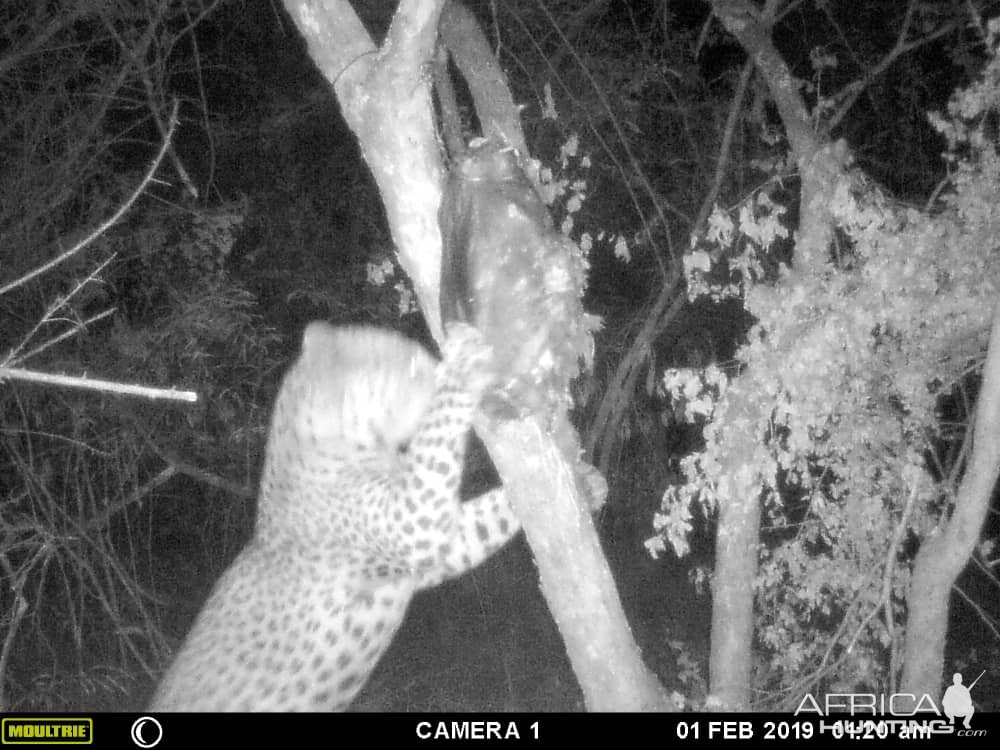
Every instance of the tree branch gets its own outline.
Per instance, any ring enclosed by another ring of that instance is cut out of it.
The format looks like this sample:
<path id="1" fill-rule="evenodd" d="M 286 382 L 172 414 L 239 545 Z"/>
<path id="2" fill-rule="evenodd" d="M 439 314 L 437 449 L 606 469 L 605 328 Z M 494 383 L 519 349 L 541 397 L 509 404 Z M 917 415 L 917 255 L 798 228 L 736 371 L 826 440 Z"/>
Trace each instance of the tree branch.
<path id="1" fill-rule="evenodd" d="M 167 151 L 177 123 L 178 104 L 175 100 L 169 123 L 168 137 L 163 140 L 159 151 L 151 163 L 146 174 L 129 197 L 110 218 L 101 224 L 94 230 L 68 250 L 50 261 L 36 268 L 19 278 L 0 288 L 1 296 L 43 274 L 72 257 L 85 248 L 121 219 L 144 190 L 155 173 Z"/>
<path id="2" fill-rule="evenodd" d="M 9 379 L 65 387 L 75 388 L 135 396 L 151 399 L 162 399 L 182 401 L 192 403 L 197 402 L 197 393 L 192 391 L 179 391 L 172 388 L 166 389 L 120 383 L 81 376 L 60 375 L 16 368 L 0 367 L 0 382 Z"/>

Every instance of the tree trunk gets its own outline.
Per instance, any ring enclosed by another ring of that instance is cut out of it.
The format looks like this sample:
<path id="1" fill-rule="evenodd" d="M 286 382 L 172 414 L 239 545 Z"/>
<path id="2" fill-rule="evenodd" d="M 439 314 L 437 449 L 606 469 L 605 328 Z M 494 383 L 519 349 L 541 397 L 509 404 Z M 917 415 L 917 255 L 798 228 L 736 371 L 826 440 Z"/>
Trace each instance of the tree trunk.
<path id="1" fill-rule="evenodd" d="M 664 711 L 670 707 L 660 684 L 643 663 L 628 624 L 590 516 L 577 497 L 575 479 L 560 450 L 533 419 L 502 423 L 483 438 L 510 494 L 538 566 L 541 590 L 563 637 L 571 664 L 582 688 L 588 711 Z"/>
<path id="2" fill-rule="evenodd" d="M 401 0 L 381 50 L 377 49 L 346 0 L 313 3 L 306 0 L 284 0 L 307 43 L 309 52 L 335 91 L 348 124 L 357 137 L 381 192 L 401 263 L 410 276 L 431 330 L 440 341 L 439 280 L 441 261 L 441 240 L 438 222 L 442 170 L 433 118 L 430 79 L 424 72 L 434 57 L 437 28 L 444 0 Z M 529 420 L 481 430 L 536 556 L 543 592 L 553 612 L 590 710 L 632 710 L 667 709 L 663 689 L 645 668 L 633 640 L 591 520 L 578 499 L 570 467 L 552 439 Z M 510 118 L 493 113 L 488 119 L 509 130 Z M 502 97 L 490 96 L 491 106 L 496 106 Z M 453 16 L 456 23 L 467 17 Z"/>
<path id="3" fill-rule="evenodd" d="M 760 439 L 753 428 L 758 422 L 755 414 L 756 402 L 738 397 L 739 383 L 734 383 L 728 395 L 728 411 L 740 413 L 729 418 L 735 424 L 740 416 L 747 429 L 728 437 L 728 454 L 720 459 L 725 475 L 734 478 L 727 488 L 717 487 L 718 525 L 716 533 L 716 559 L 713 579 L 710 660 L 710 707 L 728 711 L 750 710 L 751 704 L 751 684 L 754 635 L 754 603 L 759 543 L 760 489 L 746 486 L 737 479 L 748 475 L 747 468 L 754 465 L 754 452 Z"/>
<path id="4" fill-rule="evenodd" d="M 991 334 L 975 416 L 972 455 L 956 496 L 952 516 L 944 526 L 924 540 L 915 562 L 910 589 L 907 598 L 908 619 L 904 652 L 904 665 L 900 691 L 920 696 L 926 693 L 936 700 L 942 694 L 941 687 L 951 588 L 966 565 L 979 538 L 1000 469 L 1000 302 L 994 312 Z"/>
<path id="5" fill-rule="evenodd" d="M 748 710 L 751 703 L 752 653 L 754 638 L 754 593 L 758 559 L 760 508 L 759 490 L 739 480 L 752 475 L 753 451 L 761 439 L 751 428 L 767 419 L 759 410 L 769 408 L 767 401 L 748 397 L 740 400 L 732 389 L 727 398 L 730 410 L 738 409 L 742 423 L 751 429 L 732 434 L 728 439 L 725 475 L 732 478 L 726 492 L 719 490 L 719 522 L 716 544 L 716 566 L 714 578 L 710 668 L 710 693 L 723 710 Z M 770 31 L 779 4 L 774 0 L 767 0 L 762 10 L 738 0 L 712 0 L 713 13 L 746 50 L 774 100 L 801 176 L 799 226 L 796 235 L 794 269 L 814 268 L 826 264 L 833 231 L 828 205 L 829 189 L 841 171 L 839 150 L 823 144 L 814 132 L 808 109 L 800 94 L 800 85 L 772 42 Z"/>

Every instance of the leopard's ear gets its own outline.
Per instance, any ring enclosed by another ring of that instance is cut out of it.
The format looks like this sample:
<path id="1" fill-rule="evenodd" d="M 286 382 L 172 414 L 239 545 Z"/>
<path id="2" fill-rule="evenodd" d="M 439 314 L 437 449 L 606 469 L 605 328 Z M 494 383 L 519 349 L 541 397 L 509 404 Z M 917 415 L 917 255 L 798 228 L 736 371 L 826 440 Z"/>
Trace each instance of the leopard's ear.
<path id="1" fill-rule="evenodd" d="M 320 368 L 319 372 L 333 370 L 357 370 L 361 375 L 375 368 L 389 367 L 393 372 L 400 368 L 408 368 L 412 377 L 423 377 L 434 369 L 434 358 L 423 344 L 392 329 L 369 325 L 349 325 L 335 326 L 323 321 L 313 321 L 308 324 L 303 333 L 299 362 L 307 366 Z"/>
<path id="2" fill-rule="evenodd" d="M 302 353 L 314 351 L 318 348 L 330 346 L 336 340 L 336 333 L 337 329 L 332 325 L 324 321 L 312 321 L 306 327 L 303 333 L 301 348 Z"/>

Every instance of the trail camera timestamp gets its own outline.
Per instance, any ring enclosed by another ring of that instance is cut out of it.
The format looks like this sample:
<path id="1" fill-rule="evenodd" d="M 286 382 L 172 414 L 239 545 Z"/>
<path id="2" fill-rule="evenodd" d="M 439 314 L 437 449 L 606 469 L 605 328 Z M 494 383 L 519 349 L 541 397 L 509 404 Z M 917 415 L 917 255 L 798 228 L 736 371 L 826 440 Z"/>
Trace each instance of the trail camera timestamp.
<path id="1" fill-rule="evenodd" d="M 745 740 L 760 739 L 771 740 L 812 739 L 816 729 L 810 722 L 760 720 L 698 720 L 696 721 L 681 721 L 676 725 L 675 734 L 679 740 Z"/>

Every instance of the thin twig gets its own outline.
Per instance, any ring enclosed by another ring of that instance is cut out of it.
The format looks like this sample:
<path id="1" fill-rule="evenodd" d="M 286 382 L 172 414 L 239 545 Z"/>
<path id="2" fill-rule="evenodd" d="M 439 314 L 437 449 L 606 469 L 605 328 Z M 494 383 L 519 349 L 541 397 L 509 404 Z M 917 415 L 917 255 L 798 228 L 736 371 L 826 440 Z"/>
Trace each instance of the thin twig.
<path id="1" fill-rule="evenodd" d="M 890 667 L 888 674 L 890 692 L 894 694 L 896 683 L 896 668 L 899 658 L 896 646 L 894 618 L 892 610 L 893 599 L 892 595 L 893 581 L 897 556 L 902 545 L 908 529 L 918 491 L 918 484 L 914 482 L 902 514 L 894 532 L 886 557 L 881 596 L 883 602 L 890 649 Z"/>
<path id="2" fill-rule="evenodd" d="M 29 355 L 18 357 L 20 352 L 43 326 L 52 321 L 54 314 L 64 307 L 90 282 L 97 281 L 99 275 L 115 256 L 113 254 L 96 268 L 84 279 L 78 282 L 74 288 L 67 294 L 53 300 L 42 316 L 22 339 L 19 344 L 6 355 L 0 363 L 0 367 L 14 366 L 22 363 Z M 66 332 L 56 338 L 37 347 L 32 354 L 42 351 L 58 341 L 67 337 Z M 76 330 L 71 329 L 68 335 L 74 335 L 86 322 L 77 325 Z M 97 317 L 104 317 L 103 313 Z"/>
<path id="3" fill-rule="evenodd" d="M 189 402 L 193 403 L 197 401 L 197 393 L 192 391 L 179 391 L 173 388 L 167 389 L 119 383 L 111 381 L 74 376 L 53 374 L 17 368 L 2 367 L 0 371 L 0 381 L 10 378 L 16 380 L 115 393 L 123 395 L 130 395 L 153 399 L 165 399 Z"/>
<path id="4" fill-rule="evenodd" d="M 755 64 L 752 57 L 748 57 L 741 71 L 739 81 L 733 95 L 729 113 L 727 117 L 713 179 L 703 201 L 697 217 L 692 227 L 692 235 L 701 233 L 717 198 L 729 166 L 734 134 L 738 126 L 750 80 L 755 69 Z"/>
<path id="5" fill-rule="evenodd" d="M 885 608 L 888 626 L 890 630 L 890 639 L 892 635 L 893 620 L 891 611 L 892 595 L 892 583 L 896 557 L 906 531 L 917 493 L 917 486 L 914 484 L 909 495 L 900 521 L 896 528 L 889 548 L 886 554 L 886 559 L 882 577 L 882 584 L 879 599 L 855 630 L 854 634 L 846 646 L 845 653 L 851 653 L 858 639 L 869 623 L 881 609 Z"/>
<path id="6" fill-rule="evenodd" d="M 43 343 L 34 349 L 9 364 L 13 365 L 17 365 L 33 357 L 54 345 L 82 331 L 88 326 L 101 320 L 116 312 L 117 308 L 109 308 L 83 321 L 76 323 L 68 330 L 58 336 Z"/>
<path id="7" fill-rule="evenodd" d="M 87 520 L 85 528 L 89 531 L 104 528 L 110 519 L 133 504 L 139 502 L 158 487 L 166 483 L 178 473 L 175 466 L 166 466 L 155 476 L 140 487 L 138 487 L 126 497 L 113 505 L 109 505 L 93 517 Z"/>
<path id="8" fill-rule="evenodd" d="M 160 150 L 152 162 L 146 174 L 128 199 L 112 216 L 79 242 L 68 250 L 55 258 L 12 282 L 0 288 L 1 296 L 43 274 L 75 255 L 90 244 L 120 220 L 133 204 L 144 190 L 157 170 L 170 144 L 178 119 L 178 102 L 175 100 L 170 119 L 168 133 L 161 146 Z"/>
<path id="9" fill-rule="evenodd" d="M 978 615 L 981 623 L 991 632 L 994 638 L 1000 640 L 1000 629 L 997 627 L 995 619 L 978 603 L 974 600 L 959 586 L 956 583 L 951 589 L 962 598 Z"/>
<path id="10" fill-rule="evenodd" d="M 12 567 L 6 553 L 9 548 L 0 553 L 0 561 L 14 599 L 13 608 L 6 629 L 6 633 L 0 655 L 0 711 L 6 711 L 11 707 L 7 704 L 5 688 L 8 682 L 6 678 L 7 667 L 12 648 L 21 622 L 29 607 L 23 591 L 27 575 L 40 556 L 47 555 L 52 551 L 49 543 L 45 542 L 37 550 L 33 558 L 25 565 L 19 566 L 19 570 L 15 571 Z"/>
<path id="11" fill-rule="evenodd" d="M 947 23 L 919 38 L 910 42 L 905 42 L 905 35 L 908 30 L 913 7 L 911 2 L 907 7 L 903 26 L 893 48 L 859 80 L 853 81 L 831 98 L 839 101 L 837 108 L 824 125 L 827 133 L 832 132 L 866 89 L 892 65 L 900 57 L 920 47 L 957 30 L 959 24 Z"/>
<path id="12" fill-rule="evenodd" d="M 91 281 L 96 281 L 99 273 L 107 266 L 114 257 L 114 254 L 103 262 L 84 279 L 78 282 L 69 293 L 51 300 L 43 315 L 35 322 L 31 329 L 21 340 L 0 362 L 0 367 L 14 366 L 21 363 L 26 358 L 17 356 L 26 345 L 31 341 L 41 328 L 53 320 L 53 316 L 60 310 Z M 46 348 L 51 344 L 43 344 L 40 349 Z"/>
<path id="13" fill-rule="evenodd" d="M 152 119 L 164 141 L 169 142 L 166 125 L 161 117 L 157 99 L 157 93 L 162 91 L 162 85 L 159 90 L 154 88 L 149 72 L 149 67 L 143 63 L 108 18 L 105 22 L 109 35 L 115 39 L 122 51 L 123 55 L 129 59 L 136 71 L 137 76 L 143 85 L 147 99 L 147 106 Z M 168 149 L 168 154 L 183 186 L 189 197 L 193 200 L 197 200 L 199 193 L 192 181 L 187 170 L 177 153 L 175 148 L 171 145 Z M 161 22 L 160 18 L 150 19 L 156 23 Z"/>

